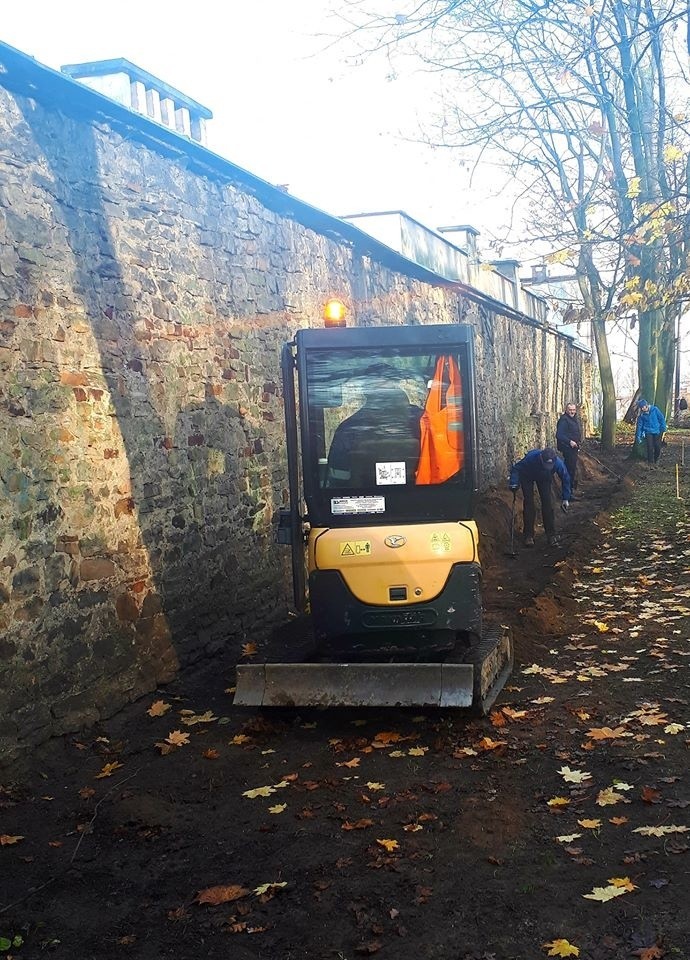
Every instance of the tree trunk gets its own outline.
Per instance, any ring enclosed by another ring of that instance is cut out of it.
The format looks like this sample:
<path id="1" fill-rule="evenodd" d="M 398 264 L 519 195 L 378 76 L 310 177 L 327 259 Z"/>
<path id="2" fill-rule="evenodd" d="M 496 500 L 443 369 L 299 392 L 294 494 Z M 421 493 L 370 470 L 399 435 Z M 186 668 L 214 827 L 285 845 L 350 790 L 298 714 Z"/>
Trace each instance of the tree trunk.
<path id="1" fill-rule="evenodd" d="M 616 435 L 616 405 L 615 390 L 610 357 L 604 321 L 600 319 L 593 319 L 592 327 L 597 354 L 602 391 L 602 416 L 601 439 L 603 450 L 614 450 Z"/>

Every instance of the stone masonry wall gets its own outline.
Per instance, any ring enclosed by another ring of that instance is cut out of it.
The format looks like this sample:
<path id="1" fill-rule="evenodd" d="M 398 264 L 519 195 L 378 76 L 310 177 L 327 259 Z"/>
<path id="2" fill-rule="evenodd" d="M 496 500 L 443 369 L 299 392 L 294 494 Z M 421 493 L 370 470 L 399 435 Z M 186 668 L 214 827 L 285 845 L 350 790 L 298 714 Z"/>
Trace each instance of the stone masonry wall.
<path id="1" fill-rule="evenodd" d="M 449 286 L 431 286 L 385 268 L 350 247 L 275 213 L 239 183 L 189 170 L 185 162 L 102 122 L 67 115 L 0 88 L 0 690 L 0 753 L 11 756 L 29 743 L 91 723 L 173 676 L 179 666 L 228 646 L 235 652 L 286 614 L 290 584 L 287 550 L 272 543 L 271 516 L 287 497 L 279 359 L 281 346 L 299 327 L 319 323 L 323 301 L 336 294 L 347 301 L 358 324 L 472 321 L 477 329 L 480 433 L 485 484 L 503 481 L 510 458 L 551 437 L 556 416 L 567 398 L 581 399 L 586 358 L 563 338 L 464 302 Z"/>

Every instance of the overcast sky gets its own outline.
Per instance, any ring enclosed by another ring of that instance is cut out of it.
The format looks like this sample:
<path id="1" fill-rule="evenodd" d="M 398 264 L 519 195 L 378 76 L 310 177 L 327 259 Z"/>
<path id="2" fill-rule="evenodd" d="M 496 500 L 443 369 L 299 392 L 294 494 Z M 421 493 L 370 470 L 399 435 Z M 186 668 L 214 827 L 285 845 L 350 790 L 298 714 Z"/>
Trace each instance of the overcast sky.
<path id="1" fill-rule="evenodd" d="M 327 13 L 334 0 L 229 0 L 224 11 L 218 1 L 204 0 L 183 4 L 175 0 L 122 0 L 109 6 L 93 0 L 42 0 L 16 5 L 5 1 L 0 24 L 0 38 L 53 68 L 76 62 L 125 57 L 210 108 L 215 115 L 209 126 L 209 146 L 233 162 L 276 184 L 288 184 L 291 193 L 335 215 L 400 208 L 430 226 L 469 222 L 481 231 L 484 241 L 503 218 L 505 202 L 468 188 L 469 172 L 450 154 L 406 141 L 402 135 L 414 136 L 431 100 L 432 80 L 420 73 L 392 78 L 390 66 L 383 57 L 350 67 L 345 56 L 352 52 L 343 41 L 328 40 L 342 32 L 342 25 Z"/>

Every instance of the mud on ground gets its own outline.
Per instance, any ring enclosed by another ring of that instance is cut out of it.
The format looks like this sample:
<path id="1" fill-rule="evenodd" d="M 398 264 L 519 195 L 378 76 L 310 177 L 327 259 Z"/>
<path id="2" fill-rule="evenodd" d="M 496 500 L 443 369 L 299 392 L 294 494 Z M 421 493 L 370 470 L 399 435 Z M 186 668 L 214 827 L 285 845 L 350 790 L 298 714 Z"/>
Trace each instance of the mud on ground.
<path id="1" fill-rule="evenodd" d="M 479 512 L 487 616 L 512 625 L 516 646 L 516 672 L 489 719 L 424 711 L 377 710 L 260 712 L 232 707 L 232 669 L 218 662 L 198 668 L 94 730 L 49 743 L 24 766 L 0 776 L 0 955 L 27 958 L 231 958 L 235 960 L 351 960 L 363 956 L 414 960 L 529 960 L 546 954 L 596 960 L 690 960 L 687 913 L 689 821 L 687 773 L 690 532 L 683 502 L 675 499 L 676 448 L 670 445 L 658 473 L 616 457 L 605 462 L 623 481 L 583 455 L 582 498 L 559 523 L 563 546 L 547 549 L 542 533 L 531 551 L 515 540 L 516 556 L 510 556 L 511 494 L 501 490 L 484 499 Z"/>

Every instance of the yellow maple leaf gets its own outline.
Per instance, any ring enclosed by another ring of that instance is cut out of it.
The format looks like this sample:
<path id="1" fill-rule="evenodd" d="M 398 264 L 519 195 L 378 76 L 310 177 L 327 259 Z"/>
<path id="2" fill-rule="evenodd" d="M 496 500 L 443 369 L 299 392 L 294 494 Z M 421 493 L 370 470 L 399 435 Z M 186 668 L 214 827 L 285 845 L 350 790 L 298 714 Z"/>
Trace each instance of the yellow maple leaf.
<path id="1" fill-rule="evenodd" d="M 265 895 L 268 891 L 272 892 L 276 890 L 284 888 L 287 886 L 287 882 L 273 882 L 259 885 L 258 887 L 254 888 L 253 892 L 258 896 Z"/>
<path id="2" fill-rule="evenodd" d="M 596 627 L 599 632 L 604 633 L 609 631 L 609 625 L 602 621 L 596 620 L 592 620 L 591 624 Z"/>
<path id="3" fill-rule="evenodd" d="M 617 878 L 608 878 L 608 883 L 615 887 L 623 889 L 630 893 L 638 887 L 634 884 L 633 884 L 629 877 Z"/>
<path id="4" fill-rule="evenodd" d="M 558 772 L 563 778 L 567 782 L 575 783 L 579 784 L 591 779 L 591 773 L 584 771 L 574 770 L 564 765 Z"/>
<path id="5" fill-rule="evenodd" d="M 25 838 L 23 835 L 8 835 L 4 834 L 0 836 L 0 846 L 13 845 L 18 843 Z"/>
<path id="6" fill-rule="evenodd" d="M 269 807 L 269 814 L 281 814 L 287 807 L 287 803 L 282 803 L 284 804 L 279 804 Z"/>
<path id="7" fill-rule="evenodd" d="M 623 888 L 611 885 L 606 887 L 596 887 L 588 894 L 583 895 L 583 898 L 593 900 L 599 902 L 607 902 L 619 896 L 624 895 L 627 891 Z"/>
<path id="8" fill-rule="evenodd" d="M 366 785 L 369 790 L 374 791 L 380 791 L 385 790 L 385 784 L 378 782 L 367 782 Z"/>
<path id="9" fill-rule="evenodd" d="M 210 709 L 202 714 L 196 714 L 192 711 L 183 710 L 181 713 L 181 722 L 186 725 L 190 726 L 202 723 L 209 723 L 215 721 L 217 718 Z"/>
<path id="10" fill-rule="evenodd" d="M 670 723 L 664 728 L 664 732 L 671 735 L 675 735 L 679 733 L 685 729 L 684 725 L 679 723 Z"/>
<path id="11" fill-rule="evenodd" d="M 413 756 L 422 756 L 427 753 L 429 748 L 425 746 L 426 747 L 413 747 L 408 750 L 408 755 Z"/>
<path id="12" fill-rule="evenodd" d="M 598 806 L 612 805 L 625 800 L 624 794 L 617 793 L 612 787 L 608 787 L 599 791 L 596 800 Z"/>
<path id="13" fill-rule="evenodd" d="M 548 951 L 548 956 L 559 957 L 579 956 L 579 948 L 570 943 L 564 939 L 556 939 L 541 946 Z"/>
<path id="14" fill-rule="evenodd" d="M 275 792 L 275 787 L 269 785 L 248 790 L 242 793 L 242 796 L 252 799 L 259 797 L 267 797 Z"/>
<path id="15" fill-rule="evenodd" d="M 249 657 L 257 653 L 258 649 L 257 644 L 253 642 L 245 642 L 241 648 L 241 652 L 243 657 Z"/>
<path id="16" fill-rule="evenodd" d="M 95 776 L 95 779 L 100 779 L 110 777 L 118 769 L 122 768 L 124 766 L 119 762 L 115 761 L 115 762 L 106 763 L 103 767 L 101 771 Z"/>
<path id="17" fill-rule="evenodd" d="M 630 177 L 628 189 L 626 195 L 629 198 L 636 198 L 640 195 L 641 189 L 641 180 L 640 176 Z"/>
<path id="18" fill-rule="evenodd" d="M 665 162 L 671 162 L 683 159 L 684 155 L 682 149 L 673 144 L 669 144 L 664 149 L 663 154 Z"/>
<path id="19" fill-rule="evenodd" d="M 547 801 L 547 805 L 553 808 L 564 807 L 570 804 L 570 799 L 563 797 L 557 796 L 552 798 Z"/>
<path id="20" fill-rule="evenodd" d="M 348 761 L 343 762 L 336 765 L 349 768 L 354 768 L 358 767 L 360 763 L 360 757 L 355 757 Z"/>
<path id="21" fill-rule="evenodd" d="M 377 839 L 376 843 L 386 849 L 387 852 L 392 852 L 399 848 L 399 844 L 397 840 L 391 839 Z"/>
<path id="22" fill-rule="evenodd" d="M 572 834 L 557 836 L 556 839 L 558 842 L 570 844 L 582 836 L 580 833 L 574 833 Z"/>
<path id="23" fill-rule="evenodd" d="M 586 829 L 598 829 L 601 825 L 601 819 L 583 819 L 577 821 L 578 825 Z"/>
<path id="24" fill-rule="evenodd" d="M 162 716 L 171 709 L 171 705 L 161 700 L 158 700 L 151 704 L 150 708 L 147 710 L 147 714 L 152 717 L 157 717 Z"/>
<path id="25" fill-rule="evenodd" d="M 690 827 L 684 826 L 668 825 L 666 826 L 646 826 L 635 828 L 632 832 L 640 834 L 644 836 L 651 836 L 660 837 L 675 833 L 683 833 L 689 831 Z"/>
<path id="26" fill-rule="evenodd" d="M 233 745 L 241 745 L 251 741 L 250 737 L 244 734 L 235 735 L 229 743 Z"/>

